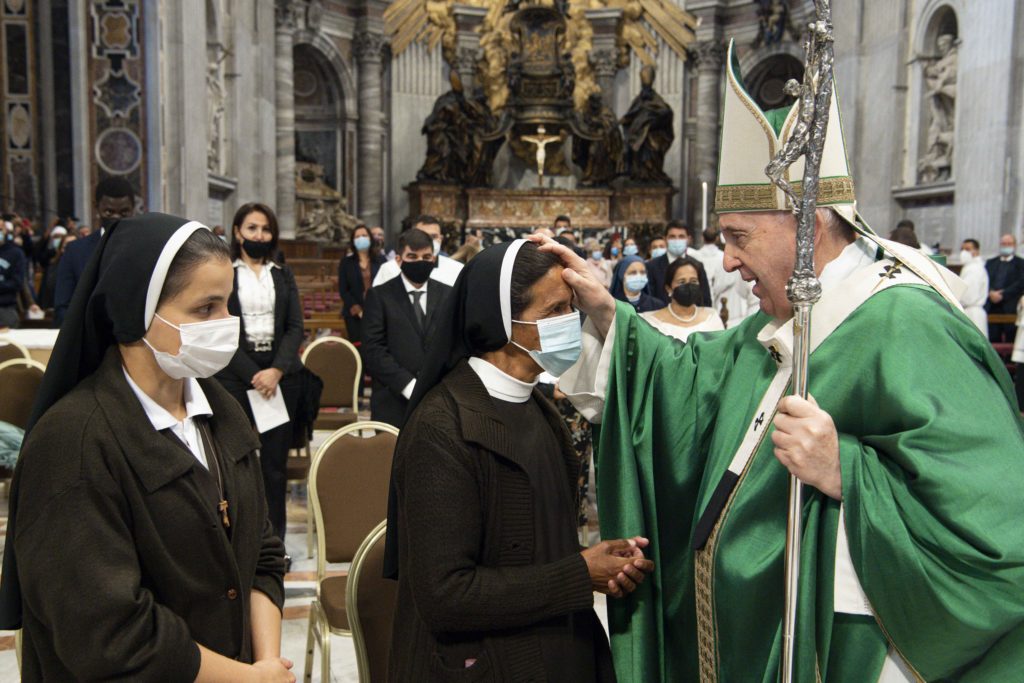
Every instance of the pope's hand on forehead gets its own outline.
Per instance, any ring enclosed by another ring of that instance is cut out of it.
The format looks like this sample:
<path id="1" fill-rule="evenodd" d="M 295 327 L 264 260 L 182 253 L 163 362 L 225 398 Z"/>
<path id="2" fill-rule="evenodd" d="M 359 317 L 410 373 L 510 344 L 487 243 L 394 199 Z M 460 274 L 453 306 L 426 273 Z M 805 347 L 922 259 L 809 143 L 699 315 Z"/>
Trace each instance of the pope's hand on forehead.
<path id="1" fill-rule="evenodd" d="M 541 251 L 551 253 L 558 257 L 565 269 L 562 275 L 564 280 L 574 291 L 577 306 L 596 326 L 602 336 L 606 335 L 615 315 L 615 301 L 605 286 L 596 279 L 586 262 L 571 249 L 549 238 L 538 235 L 532 235 L 526 238 L 539 245 Z"/>

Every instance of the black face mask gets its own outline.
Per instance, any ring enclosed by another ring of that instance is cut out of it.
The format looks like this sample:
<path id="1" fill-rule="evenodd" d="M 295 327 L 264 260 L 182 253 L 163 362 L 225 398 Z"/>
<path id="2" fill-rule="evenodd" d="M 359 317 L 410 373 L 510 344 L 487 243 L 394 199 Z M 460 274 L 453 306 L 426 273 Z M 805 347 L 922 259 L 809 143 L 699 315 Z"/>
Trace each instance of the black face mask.
<path id="1" fill-rule="evenodd" d="M 246 239 L 242 241 L 242 247 L 248 256 L 253 259 L 262 260 L 268 257 L 270 253 L 271 246 L 271 242 L 263 242 Z"/>
<path id="2" fill-rule="evenodd" d="M 674 288 L 672 292 L 672 298 L 678 305 L 686 307 L 693 306 L 699 301 L 701 293 L 699 284 L 695 283 L 684 283 Z"/>
<path id="3" fill-rule="evenodd" d="M 413 283 L 417 285 L 425 283 L 429 278 L 431 273 L 435 266 L 435 262 L 420 260 L 418 261 L 404 261 L 401 265 L 401 269 L 406 278 Z"/>

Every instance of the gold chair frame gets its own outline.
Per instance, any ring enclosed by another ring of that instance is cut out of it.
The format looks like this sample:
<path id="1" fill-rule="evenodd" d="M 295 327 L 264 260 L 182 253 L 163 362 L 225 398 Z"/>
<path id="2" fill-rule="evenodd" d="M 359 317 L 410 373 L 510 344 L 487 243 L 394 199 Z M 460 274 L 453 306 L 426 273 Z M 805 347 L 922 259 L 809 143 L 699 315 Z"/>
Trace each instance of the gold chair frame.
<path id="1" fill-rule="evenodd" d="M 346 347 L 356 360 L 356 380 L 353 385 L 353 395 L 352 410 L 358 416 L 359 407 L 358 403 L 359 391 L 359 383 L 362 382 L 363 372 L 361 356 L 355 346 L 345 338 L 329 335 L 314 340 L 304 351 L 301 357 L 302 364 L 306 367 L 306 361 L 312 349 L 321 344 L 329 342 L 339 343 Z M 307 558 L 312 558 L 316 532 L 316 521 L 307 513 L 307 527 L 306 534 Z M 305 452 L 309 458 L 309 443 L 307 439 Z M 308 474 L 306 482 L 308 492 Z"/>
<path id="2" fill-rule="evenodd" d="M 330 635 L 337 635 L 353 637 L 352 629 L 331 628 L 321 602 L 321 583 L 326 577 L 326 540 L 321 532 L 316 535 L 317 551 L 316 595 L 310 606 L 304 675 L 306 683 L 312 681 L 312 668 L 315 646 L 319 644 L 321 651 L 321 681 L 330 681 Z M 309 504 L 317 529 L 323 529 L 323 517 L 316 484 L 316 476 L 323 458 L 332 444 L 343 437 L 368 430 L 391 433 L 397 437 L 400 430 L 389 424 L 373 421 L 361 421 L 338 429 L 317 449 L 310 467 L 308 481 Z M 368 549 L 367 540 L 385 524 L 386 519 L 370 533 L 357 550 L 350 565 L 349 576 L 346 585 L 346 610 L 350 628 L 353 624 L 350 588 L 352 584 L 352 570 Z M 360 673 L 363 666 L 369 666 L 364 662 L 360 667 Z"/>

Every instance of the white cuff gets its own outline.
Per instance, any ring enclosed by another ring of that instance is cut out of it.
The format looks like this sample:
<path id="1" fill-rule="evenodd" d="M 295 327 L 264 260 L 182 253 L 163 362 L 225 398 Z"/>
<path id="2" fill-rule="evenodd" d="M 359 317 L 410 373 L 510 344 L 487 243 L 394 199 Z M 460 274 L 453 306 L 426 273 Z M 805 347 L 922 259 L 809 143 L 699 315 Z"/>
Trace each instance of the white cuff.
<path id="1" fill-rule="evenodd" d="M 597 424 L 601 422 L 604 407 L 608 377 L 615 337 L 617 310 L 605 338 L 601 338 L 595 324 L 588 318 L 582 329 L 582 350 L 580 358 L 569 370 L 560 377 L 558 387 L 568 398 L 580 413 L 591 423 Z"/>
<path id="2" fill-rule="evenodd" d="M 410 400 L 415 387 L 416 381 L 415 379 L 409 382 L 404 388 L 401 393 L 404 398 Z"/>

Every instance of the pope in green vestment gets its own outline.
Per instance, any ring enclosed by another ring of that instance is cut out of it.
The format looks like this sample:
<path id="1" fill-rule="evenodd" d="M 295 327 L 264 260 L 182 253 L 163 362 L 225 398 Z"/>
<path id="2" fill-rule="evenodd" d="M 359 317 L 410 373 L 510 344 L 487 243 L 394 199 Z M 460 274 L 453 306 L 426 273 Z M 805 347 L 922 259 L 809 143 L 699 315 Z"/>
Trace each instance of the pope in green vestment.
<path id="1" fill-rule="evenodd" d="M 829 495 L 811 485 L 804 485 L 802 552 L 796 640 L 796 681 L 862 683 L 881 681 L 1024 681 L 1024 429 L 1008 373 L 990 345 L 955 303 L 956 277 L 909 249 L 878 238 L 857 220 L 836 103 L 822 170 L 821 204 L 842 219 L 852 240 L 820 269 L 825 294 L 813 310 L 809 392 L 833 424 L 842 489 Z M 788 476 L 774 442 L 781 396 L 790 393 L 792 321 L 761 312 L 726 332 L 692 334 L 686 344 L 662 335 L 622 304 L 604 333 L 590 320 L 584 328 L 584 357 L 561 381 L 561 388 L 599 428 L 596 443 L 598 501 L 602 536 L 648 536 L 656 570 L 629 600 L 608 604 L 613 648 L 619 681 L 707 681 L 772 683 L 780 678 Z M 771 151 L 784 142 L 789 116 L 765 116 L 745 93 L 731 50 L 716 208 L 728 233 L 727 213 L 785 211 L 787 199 L 768 185 L 763 172 Z M 727 239 L 726 266 L 744 247 Z M 580 296 L 584 276 L 566 275 Z M 759 278 L 763 308 L 769 278 Z"/>

